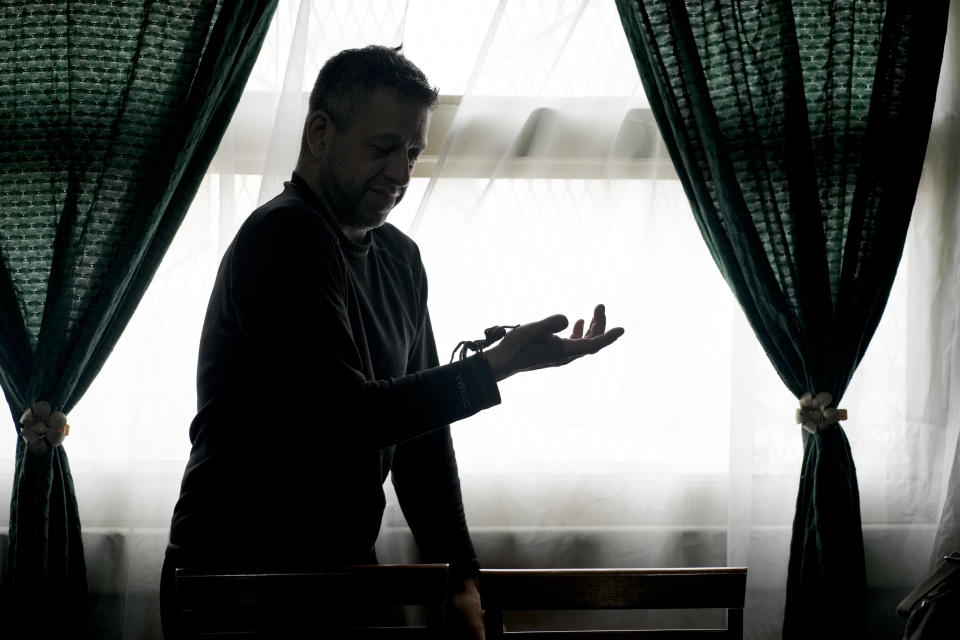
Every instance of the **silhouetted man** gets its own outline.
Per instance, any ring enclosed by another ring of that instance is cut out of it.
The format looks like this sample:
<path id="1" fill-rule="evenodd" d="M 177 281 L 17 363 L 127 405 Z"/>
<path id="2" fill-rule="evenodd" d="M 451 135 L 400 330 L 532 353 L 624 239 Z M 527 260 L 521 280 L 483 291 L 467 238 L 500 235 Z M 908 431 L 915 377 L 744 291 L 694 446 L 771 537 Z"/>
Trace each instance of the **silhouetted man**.
<path id="1" fill-rule="evenodd" d="M 198 412 L 190 428 L 192 448 L 172 522 L 162 587 L 165 633 L 174 635 L 172 579 L 175 566 L 222 566 L 258 569 L 317 569 L 334 565 L 377 562 L 373 551 L 384 509 L 383 483 L 390 472 L 401 507 L 426 562 L 449 562 L 455 586 L 452 604 L 464 637 L 484 637 L 476 580 L 478 565 L 465 522 L 456 463 L 448 425 L 500 402 L 497 382 L 517 372 L 560 365 L 607 346 L 623 333 L 620 328 L 606 332 L 603 308 L 598 306 L 588 329 L 578 320 L 569 339 L 553 335 L 568 325 L 562 315 L 519 326 L 486 352 L 440 367 L 427 308 L 427 280 L 416 244 L 385 220 L 407 189 L 415 162 L 426 145 L 429 120 L 437 95 L 421 71 L 394 49 L 369 47 L 342 52 L 325 63 L 312 90 L 297 169 L 281 194 L 249 215 L 224 255 L 210 299 L 201 339 L 198 369 Z"/>

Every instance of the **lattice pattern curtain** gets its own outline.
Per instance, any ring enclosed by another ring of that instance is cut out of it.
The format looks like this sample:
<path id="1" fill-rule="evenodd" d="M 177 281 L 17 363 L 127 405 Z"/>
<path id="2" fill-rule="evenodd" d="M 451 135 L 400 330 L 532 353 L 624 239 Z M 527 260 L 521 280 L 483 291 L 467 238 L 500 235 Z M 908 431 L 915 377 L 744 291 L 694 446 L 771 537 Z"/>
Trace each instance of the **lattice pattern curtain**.
<path id="1" fill-rule="evenodd" d="M 706 243 L 780 377 L 793 394 L 827 392 L 839 402 L 880 320 L 899 263 L 919 179 L 932 116 L 949 2 L 766 1 L 732 2 L 618 0 L 617 4 L 649 101 Z M 804 437 L 804 459 L 791 547 L 783 638 L 864 636 L 865 576 L 857 478 L 850 448 L 842 427 L 831 427 Z"/>
<path id="2" fill-rule="evenodd" d="M 179 225 L 227 126 L 270 22 L 276 1 L 148 0 L 137 2 L 5 2 L 0 12 L 0 381 L 17 427 L 22 412 L 37 401 L 46 400 L 54 409 L 68 413 L 93 380 L 132 314 Z M 86 585 L 77 503 L 65 450 L 41 440 L 29 448 L 18 438 L 7 563 L 3 570 L 5 625 L 42 635 L 69 631 L 68 638 L 82 635 Z M 123 416 L 115 416 L 116 428 L 123 429 Z"/>

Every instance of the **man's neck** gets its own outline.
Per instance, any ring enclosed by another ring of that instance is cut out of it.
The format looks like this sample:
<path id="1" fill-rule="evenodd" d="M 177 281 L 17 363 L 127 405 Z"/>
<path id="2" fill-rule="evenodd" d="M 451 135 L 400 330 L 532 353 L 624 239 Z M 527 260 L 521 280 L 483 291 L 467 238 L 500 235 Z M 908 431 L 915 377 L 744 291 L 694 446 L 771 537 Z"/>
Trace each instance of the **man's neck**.
<path id="1" fill-rule="evenodd" d="M 363 244 L 369 229 L 353 227 L 345 224 L 338 220 L 337 222 L 340 229 L 343 234 L 347 239 L 356 244 Z"/>
<path id="2" fill-rule="evenodd" d="M 337 210 L 337 208 L 318 183 L 311 179 L 310 171 L 303 171 L 299 165 L 295 170 L 295 174 L 303 181 L 318 201 L 325 211 L 332 219 L 343 235 L 350 241 L 356 244 L 363 244 L 370 229 L 365 227 L 358 227 L 344 223 L 344 217 Z"/>

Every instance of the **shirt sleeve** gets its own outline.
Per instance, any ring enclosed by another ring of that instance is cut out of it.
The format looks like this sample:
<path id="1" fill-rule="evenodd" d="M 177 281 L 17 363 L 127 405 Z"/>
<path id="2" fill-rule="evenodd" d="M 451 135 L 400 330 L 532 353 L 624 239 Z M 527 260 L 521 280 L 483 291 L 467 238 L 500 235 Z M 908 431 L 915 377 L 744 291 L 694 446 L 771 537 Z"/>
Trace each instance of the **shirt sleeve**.
<path id="1" fill-rule="evenodd" d="M 312 437 L 323 444 L 323 449 L 336 455 L 375 451 L 434 431 L 501 402 L 495 379 L 484 358 L 476 357 L 445 366 L 435 366 L 390 380 L 367 380 L 352 329 L 346 273 L 337 239 L 320 216 L 305 208 L 289 207 L 246 227 L 237 237 L 229 268 L 229 296 L 243 333 L 254 346 L 250 351 L 263 360 L 255 370 L 270 372 L 258 381 L 261 395 L 272 395 L 272 410 L 265 419 L 294 430 L 297 438 L 308 445 Z"/>

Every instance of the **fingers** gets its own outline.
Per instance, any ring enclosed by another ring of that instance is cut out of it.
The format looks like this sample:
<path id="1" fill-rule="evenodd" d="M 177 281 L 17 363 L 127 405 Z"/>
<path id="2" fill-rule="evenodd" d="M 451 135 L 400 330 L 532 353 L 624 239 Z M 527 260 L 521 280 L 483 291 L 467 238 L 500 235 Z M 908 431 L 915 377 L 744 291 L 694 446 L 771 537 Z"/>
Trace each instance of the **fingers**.
<path id="1" fill-rule="evenodd" d="M 565 341 L 564 356 L 570 359 L 574 359 L 584 355 L 596 353 L 614 342 L 624 333 L 624 329 L 620 327 L 616 327 L 599 335 L 578 340 L 571 340 Z"/>
<path id="2" fill-rule="evenodd" d="M 603 304 L 598 304 L 595 308 L 590 325 L 585 337 L 588 338 L 592 338 L 604 334 L 606 326 L 605 308 Z"/>
<path id="3" fill-rule="evenodd" d="M 582 319 L 576 321 L 570 339 L 593 338 L 603 335 L 606 330 L 605 306 L 600 304 L 595 307 L 591 321 L 586 333 L 583 332 L 585 324 Z M 566 328 L 569 322 L 566 317 L 561 314 L 556 314 L 528 325 L 534 333 L 556 333 Z"/>
<path id="4" fill-rule="evenodd" d="M 605 306 L 601 304 L 596 306 L 588 329 L 585 336 L 583 331 L 585 323 L 582 319 L 576 321 L 570 339 L 592 338 L 601 335 L 605 332 L 606 325 Z"/>
<path id="5" fill-rule="evenodd" d="M 570 339 L 575 340 L 596 338 L 605 334 L 606 330 L 606 322 L 605 307 L 602 303 L 595 307 L 589 327 L 584 335 L 585 322 L 581 319 L 577 320 L 574 324 Z M 568 319 L 559 313 L 529 325 L 533 333 L 541 334 L 550 333 L 556 333 L 568 327 Z"/>
<path id="6" fill-rule="evenodd" d="M 583 337 L 583 333 L 584 321 L 581 319 L 579 319 L 575 322 L 573 331 L 570 337 L 572 339 L 580 339 Z"/>

